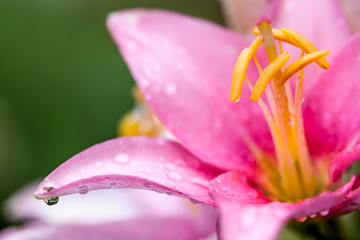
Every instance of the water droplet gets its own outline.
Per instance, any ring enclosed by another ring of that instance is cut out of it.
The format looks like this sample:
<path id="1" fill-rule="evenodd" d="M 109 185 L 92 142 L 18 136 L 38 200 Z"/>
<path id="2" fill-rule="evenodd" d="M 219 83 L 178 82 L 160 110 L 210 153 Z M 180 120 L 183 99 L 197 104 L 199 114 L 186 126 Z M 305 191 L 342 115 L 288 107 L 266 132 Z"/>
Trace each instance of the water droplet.
<path id="1" fill-rule="evenodd" d="M 329 214 L 329 210 L 327 209 L 323 209 L 325 210 L 321 210 L 320 213 L 321 216 L 325 216 Z"/>
<path id="2" fill-rule="evenodd" d="M 80 172 L 81 173 L 85 173 L 87 171 L 85 169 L 81 169 Z"/>
<path id="3" fill-rule="evenodd" d="M 175 85 L 171 83 L 167 84 L 165 87 L 165 91 L 168 95 L 172 95 L 176 93 L 177 90 L 176 85 Z"/>
<path id="4" fill-rule="evenodd" d="M 145 171 L 143 171 L 147 174 L 151 174 L 155 172 L 151 169 L 145 169 Z"/>
<path id="5" fill-rule="evenodd" d="M 166 163 L 165 165 L 167 169 L 172 170 L 176 167 L 171 163 Z"/>
<path id="6" fill-rule="evenodd" d="M 57 204 L 59 200 L 59 197 L 54 197 L 56 198 L 46 199 L 44 201 L 45 203 L 50 206 Z"/>
<path id="7" fill-rule="evenodd" d="M 349 202 L 349 207 L 354 208 L 358 208 L 360 205 L 359 203 L 355 202 L 351 202 L 350 204 Z"/>
<path id="8" fill-rule="evenodd" d="M 122 153 L 117 155 L 116 155 L 114 159 L 114 160 L 116 163 L 125 164 L 129 162 L 129 158 L 128 155 Z"/>
<path id="9" fill-rule="evenodd" d="M 111 182 L 110 184 L 110 188 L 113 189 L 117 187 L 117 184 L 115 182 Z"/>
<path id="10" fill-rule="evenodd" d="M 151 70 L 147 68 L 146 68 L 144 72 L 147 77 L 151 77 L 153 74 Z"/>
<path id="11" fill-rule="evenodd" d="M 169 196 L 172 196 L 174 194 L 171 192 L 166 192 L 165 194 Z"/>
<path id="12" fill-rule="evenodd" d="M 142 185 L 146 188 L 151 188 L 152 184 L 151 186 L 151 183 L 143 183 Z"/>
<path id="13" fill-rule="evenodd" d="M 170 180 L 177 181 L 181 180 L 181 175 L 177 172 L 170 172 L 168 175 L 168 177 Z"/>
<path id="14" fill-rule="evenodd" d="M 302 222 L 306 221 L 307 217 L 308 216 L 303 216 L 305 217 L 296 217 L 296 219 L 298 222 Z"/>
<path id="15" fill-rule="evenodd" d="M 102 162 L 99 161 L 95 163 L 95 167 L 97 168 L 101 168 L 103 166 Z"/>
<path id="16" fill-rule="evenodd" d="M 289 116 L 289 123 L 291 126 L 295 126 L 295 119 L 292 115 L 290 118 Z"/>
<path id="17" fill-rule="evenodd" d="M 45 182 L 43 185 L 43 190 L 46 190 L 48 192 L 54 189 L 54 188 L 53 184 L 49 183 L 50 182 Z"/>
<path id="18" fill-rule="evenodd" d="M 202 204 L 203 203 L 199 201 L 194 199 L 190 199 L 191 202 L 196 205 Z"/>
<path id="19" fill-rule="evenodd" d="M 83 185 L 85 186 L 80 186 L 78 190 L 79 194 L 80 194 L 84 195 L 88 193 L 88 191 L 89 191 L 87 186 Z"/>
<path id="20" fill-rule="evenodd" d="M 309 214 L 310 218 L 315 218 L 317 215 L 317 213 L 315 213 L 310 215 Z"/>

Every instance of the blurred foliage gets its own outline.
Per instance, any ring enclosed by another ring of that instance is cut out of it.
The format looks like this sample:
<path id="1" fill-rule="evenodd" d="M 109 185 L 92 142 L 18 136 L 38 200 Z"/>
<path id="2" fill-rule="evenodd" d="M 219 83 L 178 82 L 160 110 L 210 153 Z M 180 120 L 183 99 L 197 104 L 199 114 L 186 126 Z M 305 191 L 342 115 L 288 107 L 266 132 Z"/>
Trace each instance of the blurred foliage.
<path id="1" fill-rule="evenodd" d="M 94 144 L 116 136 L 116 122 L 132 105 L 130 90 L 134 84 L 129 72 L 110 37 L 105 26 L 105 19 L 110 12 L 120 9 L 139 7 L 168 9 L 220 22 L 222 18 L 220 8 L 217 0 L 75 0 L 0 0 L 0 162 L 0 203 L 15 190 L 25 183 L 45 176 L 69 157 Z M 0 220 L 0 229 L 5 226 L 4 220 Z"/>

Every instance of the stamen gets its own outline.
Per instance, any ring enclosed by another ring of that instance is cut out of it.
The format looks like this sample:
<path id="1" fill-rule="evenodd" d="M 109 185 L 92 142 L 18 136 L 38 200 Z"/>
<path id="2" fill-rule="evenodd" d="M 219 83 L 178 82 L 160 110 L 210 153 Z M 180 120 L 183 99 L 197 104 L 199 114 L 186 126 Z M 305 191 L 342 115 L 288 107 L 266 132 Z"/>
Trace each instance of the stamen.
<path id="1" fill-rule="evenodd" d="M 281 28 L 281 30 L 285 35 L 288 39 L 290 39 L 298 44 L 298 47 L 302 49 L 304 52 L 308 54 L 313 52 L 318 51 L 317 49 L 310 41 L 300 34 L 290 29 L 286 28 Z M 329 69 L 330 65 L 325 58 L 321 58 L 316 61 L 316 62 L 318 65 L 324 69 Z"/>
<path id="2" fill-rule="evenodd" d="M 279 72 L 289 59 L 290 58 L 290 54 L 286 52 L 284 52 L 276 58 L 264 69 L 255 85 L 253 92 L 252 90 L 251 99 L 253 101 L 257 101 L 262 94 L 265 90 L 269 83 L 273 78 L 275 74 Z"/>
<path id="3" fill-rule="evenodd" d="M 330 53 L 328 50 L 323 50 L 319 51 L 313 52 L 302 57 L 291 64 L 287 67 L 281 75 L 281 76 L 279 80 L 279 84 L 282 85 L 297 72 L 305 67 L 311 63 L 317 60 L 326 56 Z"/>
<path id="4" fill-rule="evenodd" d="M 235 102 L 239 100 L 241 95 L 242 87 L 244 80 L 246 71 L 251 59 L 262 43 L 262 41 L 258 36 L 249 47 L 244 49 L 240 54 L 236 63 L 235 68 L 233 74 L 231 90 L 230 95 L 230 100 Z"/>

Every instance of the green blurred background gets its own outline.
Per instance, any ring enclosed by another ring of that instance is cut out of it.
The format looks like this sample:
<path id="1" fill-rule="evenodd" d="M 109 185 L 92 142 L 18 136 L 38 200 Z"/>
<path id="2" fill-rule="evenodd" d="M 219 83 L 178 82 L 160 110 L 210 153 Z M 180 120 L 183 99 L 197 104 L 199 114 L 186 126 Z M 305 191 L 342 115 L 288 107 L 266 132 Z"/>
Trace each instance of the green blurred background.
<path id="1" fill-rule="evenodd" d="M 0 204 L 12 193 L 27 182 L 44 177 L 64 161 L 73 155 L 96 143 L 115 137 L 117 120 L 133 105 L 130 91 L 134 83 L 115 45 L 112 41 L 105 26 L 105 19 L 110 12 L 120 9 L 140 7 L 168 9 L 208 19 L 222 23 L 221 9 L 217 0 L 57 0 L 0 0 L 0 200 Z M 0 229 L 8 224 L 0 213 Z"/>

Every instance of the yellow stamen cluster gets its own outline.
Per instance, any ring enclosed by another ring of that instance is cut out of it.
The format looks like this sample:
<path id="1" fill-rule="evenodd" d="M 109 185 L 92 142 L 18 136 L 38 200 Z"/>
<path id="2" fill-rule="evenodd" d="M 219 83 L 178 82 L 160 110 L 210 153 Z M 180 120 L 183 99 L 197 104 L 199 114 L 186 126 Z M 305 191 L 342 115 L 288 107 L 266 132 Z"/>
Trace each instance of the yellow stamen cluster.
<path id="1" fill-rule="evenodd" d="M 258 36 L 249 47 L 244 49 L 240 54 L 235 66 L 231 88 L 230 99 L 235 102 L 240 99 L 242 86 L 245 80 L 251 91 L 251 101 L 257 101 L 268 123 L 275 149 L 275 156 L 270 156 L 263 154 L 258 146 L 252 140 L 249 147 L 258 161 L 260 170 L 266 173 L 258 182 L 270 196 L 281 201 L 296 201 L 313 196 L 325 187 L 326 177 L 322 178 L 316 177 L 322 170 L 312 163 L 306 142 L 304 132 L 301 108 L 303 100 L 302 93 L 303 69 L 308 65 L 314 62 L 324 69 L 328 69 L 330 65 L 324 57 L 330 53 L 325 50 L 320 51 L 308 40 L 297 32 L 287 28 L 273 29 L 269 20 L 263 20 L 253 32 Z M 290 58 L 290 53 L 283 52 L 282 41 L 301 49 L 301 55 L 299 59 L 285 67 Z M 254 60 L 259 72 L 259 76 L 254 87 L 246 76 L 246 71 L 252 59 Z M 269 64 L 263 70 L 255 55 L 263 43 Z M 296 74 L 298 78 L 294 93 L 288 80 Z M 274 39 L 279 41 L 280 54 L 278 55 Z M 261 96 L 266 92 L 267 102 L 263 101 Z"/>

